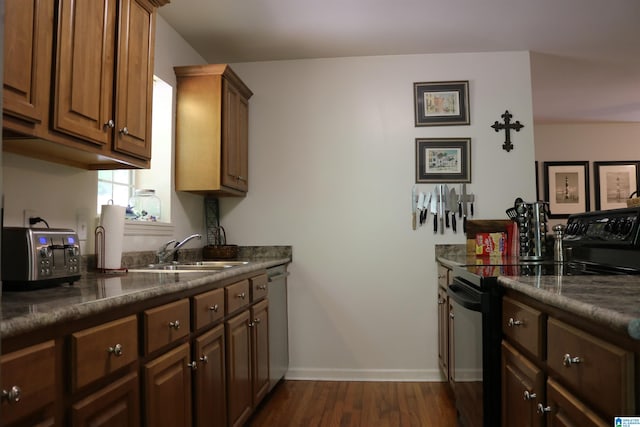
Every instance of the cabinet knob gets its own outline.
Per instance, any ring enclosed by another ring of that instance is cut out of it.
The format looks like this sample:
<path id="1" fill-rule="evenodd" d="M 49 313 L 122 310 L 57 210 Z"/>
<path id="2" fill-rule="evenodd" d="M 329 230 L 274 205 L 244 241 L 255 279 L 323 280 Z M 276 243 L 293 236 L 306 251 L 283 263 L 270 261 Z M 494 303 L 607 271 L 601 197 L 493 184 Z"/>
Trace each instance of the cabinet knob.
<path id="1" fill-rule="evenodd" d="M 243 292 L 238 294 L 237 293 L 236 298 L 244 299 L 246 298 L 246 294 L 247 293 Z"/>
<path id="2" fill-rule="evenodd" d="M 536 412 L 541 415 L 543 415 L 548 412 L 551 412 L 552 410 L 550 406 L 546 406 L 546 407 L 541 403 L 540 402 L 537 406 Z"/>
<path id="3" fill-rule="evenodd" d="M 219 305 L 217 304 L 212 305 L 214 306 L 209 306 L 209 311 L 218 312 L 219 308 Z"/>
<path id="4" fill-rule="evenodd" d="M 250 327 L 250 328 L 255 326 L 255 323 L 249 320 L 248 323 L 248 327 Z"/>
<path id="5" fill-rule="evenodd" d="M 193 370 L 196 370 L 197 368 L 197 363 L 196 361 L 192 361 L 192 362 L 187 364 L 187 366 Z"/>
<path id="6" fill-rule="evenodd" d="M 237 179 L 239 181 L 245 181 L 247 180 L 246 177 L 240 176 L 238 176 Z"/>
<path id="7" fill-rule="evenodd" d="M 449 316 L 451 319 L 455 319 L 453 318 L 455 317 L 453 311 L 450 311 Z"/>
<path id="8" fill-rule="evenodd" d="M 204 355 L 199 358 L 200 361 L 206 364 L 208 363 L 208 357 L 205 355 Z"/>
<path id="9" fill-rule="evenodd" d="M 13 385 L 9 390 L 9 391 L 3 389 L 2 392 L 1 396 L 1 400 L 5 400 L 9 402 L 10 403 L 17 403 L 20 401 L 21 395 L 21 391 L 20 387 Z"/>
<path id="10" fill-rule="evenodd" d="M 441 298 L 438 298 L 438 304 L 441 305 L 445 303 L 446 302 L 445 299 Z"/>
<path id="11" fill-rule="evenodd" d="M 128 135 L 129 133 L 129 131 L 127 127 L 125 125 L 125 127 L 119 130 L 119 132 L 123 135 Z"/>
<path id="12" fill-rule="evenodd" d="M 573 357 L 568 353 L 563 356 L 563 360 L 562 362 L 564 366 L 569 368 L 573 364 L 578 364 L 582 362 L 582 358 L 576 356 L 574 357 Z"/>
<path id="13" fill-rule="evenodd" d="M 116 344 L 115 346 L 107 348 L 107 352 L 116 356 L 117 357 L 119 357 L 123 355 L 123 348 L 121 344 Z"/>
<path id="14" fill-rule="evenodd" d="M 180 328 L 180 324 L 179 320 L 174 321 L 170 322 L 169 323 L 169 327 L 177 330 L 178 329 Z"/>
<path id="15" fill-rule="evenodd" d="M 527 390 L 524 391 L 524 395 L 523 397 L 525 401 L 533 400 L 533 399 L 537 397 L 536 393 L 531 393 Z"/>
<path id="16" fill-rule="evenodd" d="M 258 288 L 256 289 L 261 290 L 265 290 L 267 289 L 267 285 L 260 285 L 256 287 Z"/>
<path id="17" fill-rule="evenodd" d="M 261 319 L 259 318 L 255 318 L 253 322 L 256 325 L 261 323 Z"/>
<path id="18" fill-rule="evenodd" d="M 105 130 L 109 129 L 113 129 L 115 127 L 115 123 L 114 123 L 113 119 L 111 119 L 103 125 L 103 127 Z"/>
<path id="19" fill-rule="evenodd" d="M 524 322 L 520 320 L 516 320 L 512 318 L 509 318 L 507 324 L 510 327 L 520 326 L 524 324 Z"/>

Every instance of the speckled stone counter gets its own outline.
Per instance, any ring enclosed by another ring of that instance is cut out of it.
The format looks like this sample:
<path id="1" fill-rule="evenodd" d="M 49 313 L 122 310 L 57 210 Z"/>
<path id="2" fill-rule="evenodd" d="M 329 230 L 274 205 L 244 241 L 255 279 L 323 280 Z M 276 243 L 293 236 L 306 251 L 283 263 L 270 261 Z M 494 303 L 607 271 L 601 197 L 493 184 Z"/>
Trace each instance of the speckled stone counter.
<path id="1" fill-rule="evenodd" d="M 604 325 L 618 332 L 625 333 L 635 339 L 640 339 L 640 280 L 639 276 L 617 275 L 615 276 L 529 276 L 498 277 L 498 283 L 507 288 L 515 290 L 531 297 L 543 303 Z"/>
<path id="2" fill-rule="evenodd" d="M 107 311 L 113 308 L 167 294 L 187 290 L 236 276 L 291 262 L 291 249 L 287 250 L 271 251 L 267 249 L 259 249 L 255 251 L 248 249 L 241 253 L 240 259 L 249 261 L 248 264 L 211 272 L 165 273 L 135 273 L 131 272 L 117 275 L 92 272 L 84 272 L 81 279 L 72 285 L 67 284 L 45 289 L 21 292 L 2 292 L 2 321 L 0 325 L 0 336 L 4 338 L 29 332 L 42 327 L 54 325 L 59 322 L 77 319 Z"/>
<path id="3" fill-rule="evenodd" d="M 635 339 L 640 339 L 640 277 L 624 275 L 606 276 L 571 276 L 542 275 L 538 276 L 498 276 L 498 283 L 502 286 L 522 293 L 543 303 L 598 323 L 620 333 L 626 334 Z M 466 247 L 462 245 L 436 245 L 436 261 L 450 268 L 466 265 L 513 265 L 518 264 L 517 258 L 487 259 L 466 254 Z"/>

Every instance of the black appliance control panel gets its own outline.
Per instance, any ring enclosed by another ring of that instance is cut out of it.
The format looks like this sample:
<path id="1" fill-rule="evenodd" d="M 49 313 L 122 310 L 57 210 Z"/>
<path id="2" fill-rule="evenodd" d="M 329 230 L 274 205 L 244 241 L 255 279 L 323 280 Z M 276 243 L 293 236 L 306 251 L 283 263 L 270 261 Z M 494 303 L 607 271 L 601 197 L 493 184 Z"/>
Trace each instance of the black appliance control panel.
<path id="1" fill-rule="evenodd" d="M 640 245 L 638 234 L 640 226 L 640 208 L 625 208 L 612 210 L 590 212 L 571 215 L 568 219 L 563 242 L 569 246 L 574 245 L 605 246 L 626 247 L 632 248 Z"/>

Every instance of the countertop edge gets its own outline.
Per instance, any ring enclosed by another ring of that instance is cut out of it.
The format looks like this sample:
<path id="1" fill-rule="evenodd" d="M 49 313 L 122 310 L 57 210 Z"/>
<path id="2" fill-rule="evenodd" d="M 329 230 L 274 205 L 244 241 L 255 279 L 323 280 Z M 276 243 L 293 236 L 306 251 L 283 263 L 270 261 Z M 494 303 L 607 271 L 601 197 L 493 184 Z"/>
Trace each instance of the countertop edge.
<path id="1" fill-rule="evenodd" d="M 540 289 L 531 286 L 520 282 L 516 278 L 510 277 L 498 277 L 498 283 L 504 287 L 514 290 L 556 308 L 567 311 L 578 316 L 586 318 L 609 328 L 619 333 L 626 334 L 633 339 L 640 340 L 640 319 L 619 313 L 608 309 L 585 303 Z"/>
<path id="2" fill-rule="evenodd" d="M 231 268 L 227 270 L 208 273 L 192 273 L 180 274 L 178 281 L 170 284 L 159 284 L 134 292 L 61 307 L 42 313 L 32 313 L 1 320 L 0 325 L 0 338 L 7 338 L 27 333 L 45 327 L 54 325 L 61 322 L 77 320 L 86 317 L 108 311 L 114 307 L 121 306 L 160 296 L 191 289 L 236 276 L 290 263 L 291 257 L 266 260 L 255 260 L 246 265 Z M 153 273 L 126 273 L 130 275 L 145 275 Z"/>

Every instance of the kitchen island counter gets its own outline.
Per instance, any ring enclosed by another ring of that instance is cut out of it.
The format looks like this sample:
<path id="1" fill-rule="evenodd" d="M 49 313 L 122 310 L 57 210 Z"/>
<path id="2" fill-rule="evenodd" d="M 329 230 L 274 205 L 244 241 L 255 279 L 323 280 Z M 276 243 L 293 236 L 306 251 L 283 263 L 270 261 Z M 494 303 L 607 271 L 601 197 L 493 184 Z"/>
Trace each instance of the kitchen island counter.
<path id="1" fill-rule="evenodd" d="M 291 262 L 291 257 L 261 257 L 244 265 L 208 272 L 172 273 L 169 269 L 166 273 L 142 272 L 117 274 L 104 274 L 93 272 L 85 272 L 81 278 L 72 285 L 67 284 L 49 288 L 30 291 L 14 292 L 4 291 L 2 295 L 2 321 L 0 325 L 0 335 L 2 339 L 26 333 L 68 321 L 73 321 L 158 297 L 169 296 L 208 286 L 217 282 L 222 286 L 235 278 Z"/>

